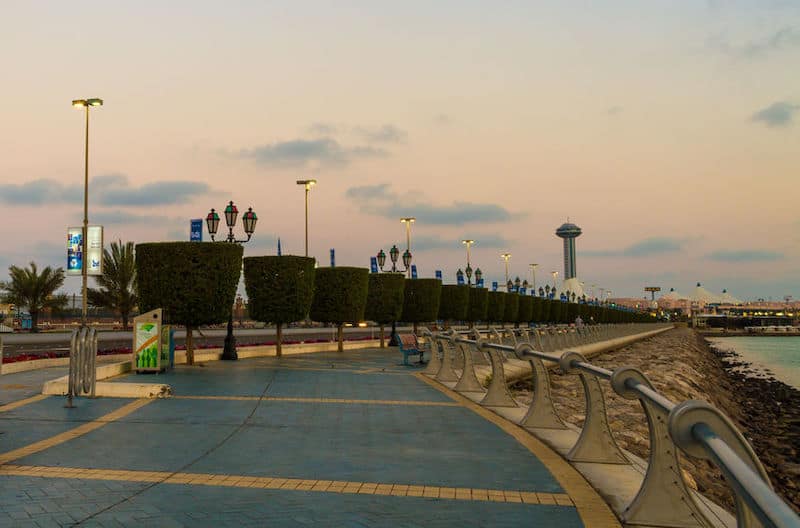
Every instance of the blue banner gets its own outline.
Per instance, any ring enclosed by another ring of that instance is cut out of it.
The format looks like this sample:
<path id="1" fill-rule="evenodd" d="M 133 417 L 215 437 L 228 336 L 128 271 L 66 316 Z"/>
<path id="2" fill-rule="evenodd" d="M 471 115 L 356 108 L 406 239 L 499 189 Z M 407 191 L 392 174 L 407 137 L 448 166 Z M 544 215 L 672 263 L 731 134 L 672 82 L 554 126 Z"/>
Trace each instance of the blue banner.
<path id="1" fill-rule="evenodd" d="M 484 286 L 484 279 L 482 278 L 476 282 L 476 287 L 483 288 Z"/>
<path id="2" fill-rule="evenodd" d="M 417 273 L 417 269 L 416 265 L 412 264 L 411 269 L 411 273 L 412 279 L 417 279 L 418 277 Z"/>
<path id="3" fill-rule="evenodd" d="M 457 284 L 459 285 L 463 285 L 465 284 L 464 277 L 462 274 L 457 274 Z"/>
<path id="4" fill-rule="evenodd" d="M 202 242 L 203 219 L 190 219 L 190 241 L 195 242 Z"/>
<path id="5" fill-rule="evenodd" d="M 371 257 L 370 258 L 370 269 L 371 273 L 378 273 L 378 268 L 377 257 L 373 256 Z"/>
<path id="6" fill-rule="evenodd" d="M 332 248 L 330 250 L 330 267 L 335 267 L 335 250 L 336 249 Z"/>
<path id="7" fill-rule="evenodd" d="M 442 270 L 435 270 L 435 278 L 441 281 L 443 277 L 442 274 Z"/>
<path id="8" fill-rule="evenodd" d="M 493 281 L 492 284 L 492 291 L 497 291 L 498 289 L 498 283 L 497 281 Z"/>
<path id="9" fill-rule="evenodd" d="M 519 291 L 520 295 L 526 295 L 526 288 L 522 287 Z"/>

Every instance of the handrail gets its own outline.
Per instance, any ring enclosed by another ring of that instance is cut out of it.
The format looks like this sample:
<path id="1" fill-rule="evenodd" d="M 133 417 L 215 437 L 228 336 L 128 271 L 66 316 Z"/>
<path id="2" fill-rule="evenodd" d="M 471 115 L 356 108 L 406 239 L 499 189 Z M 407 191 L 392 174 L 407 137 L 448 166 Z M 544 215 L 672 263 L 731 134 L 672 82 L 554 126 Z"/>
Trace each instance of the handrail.
<path id="1" fill-rule="evenodd" d="M 748 526 L 759 524 L 780 528 L 800 528 L 800 517 L 771 489 L 766 472 L 752 449 L 741 434 L 725 415 L 707 403 L 691 400 L 676 404 L 653 388 L 643 374 L 629 367 L 623 367 L 613 371 L 591 364 L 575 351 L 566 351 L 560 355 L 544 353 L 533 348 L 533 341 L 512 346 L 462 337 L 462 331 L 445 336 L 433 334 L 433 339 L 447 339 L 453 342 L 513 354 L 519 359 L 534 359 L 557 363 L 565 373 L 574 370 L 581 374 L 588 400 L 587 380 L 600 378 L 610 381 L 615 392 L 627 398 L 639 399 L 644 407 L 652 433 L 655 426 L 651 412 L 659 412 L 668 419 L 668 438 L 688 456 L 708 459 L 718 466 L 736 494 L 738 526 Z M 641 325 L 629 325 L 625 328 L 605 326 L 601 328 L 584 331 L 575 330 L 577 335 L 570 340 L 587 343 L 622 337 L 626 330 L 638 330 Z M 653 489 L 646 490 L 649 471 L 634 502 L 646 502 Z M 684 525 L 705 525 L 698 517 L 695 505 L 684 505 L 690 511 L 690 519 Z M 652 452 L 654 439 L 651 438 L 651 466 L 658 455 Z M 601 393 L 602 418 L 605 423 L 605 411 Z M 534 335 L 538 337 L 538 330 L 534 329 Z M 678 479 L 683 479 L 678 469 Z"/>

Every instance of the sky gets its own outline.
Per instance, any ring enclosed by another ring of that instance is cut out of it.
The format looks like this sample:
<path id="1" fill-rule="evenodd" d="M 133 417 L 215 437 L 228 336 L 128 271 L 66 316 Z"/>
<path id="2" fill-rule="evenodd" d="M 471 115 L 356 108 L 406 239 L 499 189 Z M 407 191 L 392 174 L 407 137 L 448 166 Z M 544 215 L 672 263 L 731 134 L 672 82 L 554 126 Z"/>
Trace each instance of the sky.
<path id="1" fill-rule="evenodd" d="M 578 278 L 621 297 L 643 297 L 645 285 L 689 294 L 696 284 L 745 299 L 800 297 L 800 21 L 800 0 L 516 1 L 293 2 L 233 1 L 51 2 L 4 0 L 0 29 L 0 117 L 0 203 L 6 216 L 0 278 L 5 281 L 9 265 L 66 266 L 66 228 L 83 222 L 84 115 L 70 106 L 71 99 L 101 97 L 105 103 L 90 114 L 89 220 L 105 227 L 105 242 L 189 240 L 189 221 L 233 200 L 242 212 L 252 206 L 259 218 L 254 237 L 245 247 L 245 256 L 275 254 L 279 236 L 284 254 L 304 254 L 303 178 L 319 180 L 310 193 L 309 252 L 327 267 L 330 247 L 336 249 L 336 265 L 369 267 L 369 257 L 396 244 L 405 249 L 405 229 L 398 218 L 415 215 L 410 247 L 421 277 L 432 277 L 439 268 L 450 283 L 467 259 L 461 239 L 475 239 L 470 259 L 489 282 L 505 280 L 501 253 L 510 252 L 510 275 L 532 280 L 529 263 L 537 263 L 537 285 L 563 274 L 562 243 L 553 232 L 568 219 L 584 230 L 576 242 Z M 81 278 L 67 278 L 65 292 L 79 292 Z"/>

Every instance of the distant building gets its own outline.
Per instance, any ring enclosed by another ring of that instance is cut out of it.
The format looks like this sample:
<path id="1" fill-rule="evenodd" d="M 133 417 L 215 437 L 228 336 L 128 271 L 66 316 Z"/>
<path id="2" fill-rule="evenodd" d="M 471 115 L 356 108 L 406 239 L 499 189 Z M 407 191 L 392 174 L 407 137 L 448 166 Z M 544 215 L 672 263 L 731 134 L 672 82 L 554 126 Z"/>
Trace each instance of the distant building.
<path id="1" fill-rule="evenodd" d="M 556 230 L 555 234 L 559 237 L 563 239 L 564 247 L 564 279 L 565 281 L 576 277 L 576 258 L 575 239 L 582 234 L 582 230 L 576 225 L 568 222 L 562 225 Z"/>

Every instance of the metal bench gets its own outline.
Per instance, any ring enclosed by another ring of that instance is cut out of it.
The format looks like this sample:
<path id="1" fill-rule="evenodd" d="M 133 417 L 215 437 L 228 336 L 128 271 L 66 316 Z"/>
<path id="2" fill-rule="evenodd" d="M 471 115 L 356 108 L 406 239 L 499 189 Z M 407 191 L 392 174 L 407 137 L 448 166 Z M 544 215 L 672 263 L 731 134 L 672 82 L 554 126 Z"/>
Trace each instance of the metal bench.
<path id="1" fill-rule="evenodd" d="M 419 364 L 423 364 L 423 350 L 419 347 L 416 336 L 413 334 L 399 334 L 399 348 L 403 355 L 403 365 L 410 366 L 412 365 L 408 362 L 408 357 L 412 355 L 419 355 Z"/>

